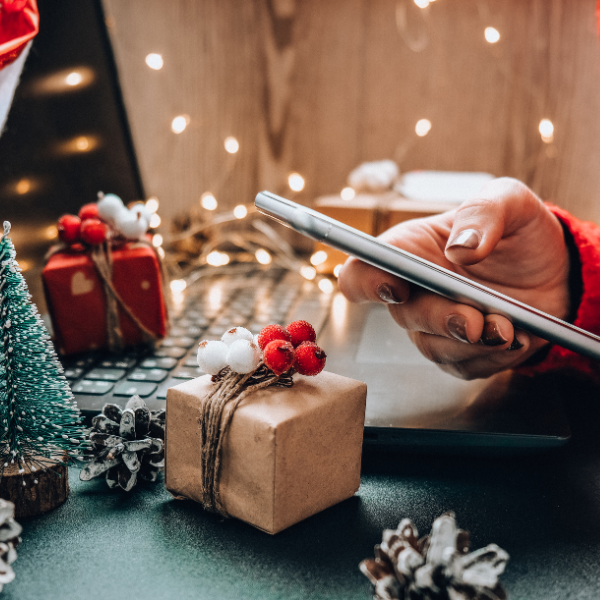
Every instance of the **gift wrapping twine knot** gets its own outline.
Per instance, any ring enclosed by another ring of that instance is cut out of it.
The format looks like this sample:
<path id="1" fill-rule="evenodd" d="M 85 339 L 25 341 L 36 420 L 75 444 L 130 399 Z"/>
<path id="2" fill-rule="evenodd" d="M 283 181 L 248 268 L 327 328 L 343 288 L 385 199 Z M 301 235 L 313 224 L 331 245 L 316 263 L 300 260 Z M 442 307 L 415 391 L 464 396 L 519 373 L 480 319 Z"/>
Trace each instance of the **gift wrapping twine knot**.
<path id="1" fill-rule="evenodd" d="M 205 510 L 217 513 L 224 517 L 229 517 L 220 498 L 219 481 L 223 443 L 236 409 L 242 401 L 255 391 L 271 386 L 292 387 L 292 370 L 278 376 L 261 363 L 255 371 L 247 374 L 238 374 L 226 367 L 212 379 L 218 383 L 213 390 L 206 396 L 201 407 L 199 420 L 201 429 L 201 467 L 202 471 L 201 492 L 201 504 Z"/>

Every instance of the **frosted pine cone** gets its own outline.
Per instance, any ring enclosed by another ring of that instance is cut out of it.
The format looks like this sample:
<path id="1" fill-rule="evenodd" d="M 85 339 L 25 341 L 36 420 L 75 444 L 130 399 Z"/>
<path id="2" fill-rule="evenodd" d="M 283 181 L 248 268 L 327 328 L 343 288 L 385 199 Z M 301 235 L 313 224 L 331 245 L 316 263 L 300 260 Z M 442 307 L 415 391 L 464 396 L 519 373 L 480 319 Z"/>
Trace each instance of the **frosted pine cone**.
<path id="1" fill-rule="evenodd" d="M 165 410 L 150 411 L 144 401 L 137 394 L 128 401 L 124 410 L 113 404 L 105 404 L 101 414 L 92 419 L 92 429 L 89 438 L 92 443 L 93 459 L 80 473 L 80 479 L 86 481 L 105 473 L 107 484 L 112 488 L 118 486 L 129 492 L 136 484 L 138 478 L 148 481 L 155 481 L 159 472 L 164 469 L 164 447 Z"/>
<path id="2" fill-rule="evenodd" d="M 16 547 L 21 541 L 20 535 L 22 528 L 14 519 L 14 504 L 0 498 L 0 591 L 2 591 L 4 584 L 9 583 L 15 578 L 15 573 L 10 565 L 17 559 Z"/>
<path id="3" fill-rule="evenodd" d="M 363 560 L 358 567 L 374 586 L 374 599 L 379 600 L 506 600 L 506 593 L 498 581 L 498 577 L 504 570 L 509 557 L 506 552 L 494 544 L 473 552 L 469 553 L 469 536 L 467 532 L 457 529 L 454 513 L 448 512 L 436 519 L 430 535 L 418 539 L 417 529 L 409 519 L 403 519 L 396 530 L 384 530 L 382 544 L 375 547 L 376 558 Z"/>

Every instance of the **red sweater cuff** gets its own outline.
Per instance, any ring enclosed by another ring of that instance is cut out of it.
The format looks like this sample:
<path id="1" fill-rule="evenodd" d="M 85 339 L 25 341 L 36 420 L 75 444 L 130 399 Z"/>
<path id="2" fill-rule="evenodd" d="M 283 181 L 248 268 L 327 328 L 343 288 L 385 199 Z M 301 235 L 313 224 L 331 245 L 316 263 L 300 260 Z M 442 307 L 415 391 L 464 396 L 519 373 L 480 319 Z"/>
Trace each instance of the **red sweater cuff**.
<path id="1" fill-rule="evenodd" d="M 595 334 L 600 335 L 600 227 L 590 222 L 582 222 L 561 208 L 547 204 L 550 211 L 565 225 L 572 235 L 580 257 L 582 273 L 583 292 L 574 325 Z M 554 345 L 541 363 L 532 367 L 520 367 L 518 372 L 528 375 L 532 375 L 556 369 L 564 369 L 575 370 L 590 376 L 600 382 L 600 363 L 559 346 Z"/>

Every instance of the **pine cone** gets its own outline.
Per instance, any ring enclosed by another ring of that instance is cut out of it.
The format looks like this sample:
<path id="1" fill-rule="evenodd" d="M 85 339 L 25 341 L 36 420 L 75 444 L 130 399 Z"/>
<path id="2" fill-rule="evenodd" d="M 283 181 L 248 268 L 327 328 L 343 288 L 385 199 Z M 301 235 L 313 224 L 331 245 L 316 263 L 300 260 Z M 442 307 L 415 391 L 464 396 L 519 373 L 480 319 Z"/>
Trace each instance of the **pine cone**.
<path id="1" fill-rule="evenodd" d="M 17 559 L 16 547 L 21 541 L 20 535 L 22 528 L 14 519 L 14 504 L 0 498 L 0 591 L 2 591 L 4 584 L 9 583 L 15 578 L 15 573 L 10 565 Z"/>
<path id="2" fill-rule="evenodd" d="M 116 404 L 106 404 L 101 413 L 92 419 L 92 429 L 88 439 L 92 442 L 93 460 L 80 472 L 80 479 L 86 481 L 105 473 L 107 484 L 112 488 L 119 486 L 126 491 L 130 491 L 136 484 L 138 477 L 147 481 L 156 481 L 159 472 L 164 469 L 164 452 L 165 410 L 150 411 L 144 401 L 137 394 L 128 401 L 123 412 Z"/>
<path id="3" fill-rule="evenodd" d="M 470 553 L 468 532 L 457 529 L 454 513 L 448 511 L 435 520 L 430 535 L 419 539 L 417 529 L 409 519 L 403 519 L 396 530 L 384 530 L 382 544 L 375 547 L 376 559 L 366 559 L 358 566 L 374 586 L 374 600 L 506 600 L 506 593 L 498 581 L 498 577 L 504 570 L 509 557 L 506 552 L 494 544 Z"/>

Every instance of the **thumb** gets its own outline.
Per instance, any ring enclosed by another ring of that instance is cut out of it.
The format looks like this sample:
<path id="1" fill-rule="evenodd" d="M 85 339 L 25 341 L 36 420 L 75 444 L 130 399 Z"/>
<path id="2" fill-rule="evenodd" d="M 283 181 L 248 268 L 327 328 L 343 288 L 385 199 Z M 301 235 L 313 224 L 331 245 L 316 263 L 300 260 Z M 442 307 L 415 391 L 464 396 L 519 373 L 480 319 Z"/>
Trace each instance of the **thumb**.
<path id="1" fill-rule="evenodd" d="M 533 221 L 545 210 L 542 201 L 526 186 L 513 178 L 498 178 L 485 185 L 476 197 L 463 203 L 457 210 L 445 250 L 446 257 L 455 264 L 470 265 L 480 262 L 490 254 L 502 238 L 513 234 Z"/>

